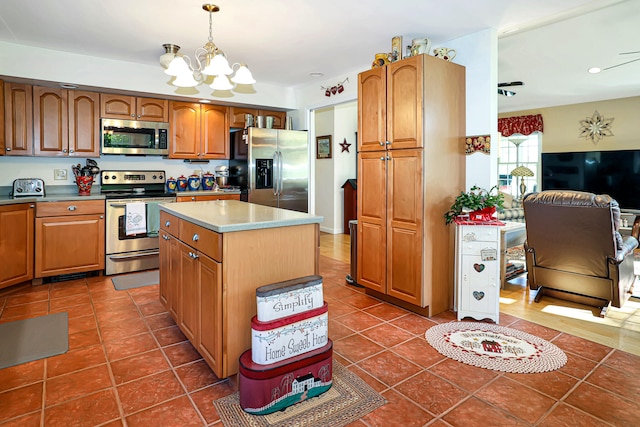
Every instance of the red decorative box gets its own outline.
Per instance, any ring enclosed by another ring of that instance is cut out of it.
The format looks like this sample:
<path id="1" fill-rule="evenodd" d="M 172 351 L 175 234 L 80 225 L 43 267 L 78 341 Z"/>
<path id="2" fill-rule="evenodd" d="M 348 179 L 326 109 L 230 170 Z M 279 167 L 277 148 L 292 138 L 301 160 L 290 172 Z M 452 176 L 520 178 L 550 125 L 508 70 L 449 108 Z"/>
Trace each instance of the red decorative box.
<path id="1" fill-rule="evenodd" d="M 324 347 L 282 361 L 267 365 L 261 365 L 253 362 L 251 356 L 251 350 L 244 351 L 239 360 L 238 382 L 240 405 L 246 412 L 258 415 L 264 415 L 278 411 L 305 400 L 319 395 L 328 390 L 332 384 L 332 342 L 330 338 Z"/>

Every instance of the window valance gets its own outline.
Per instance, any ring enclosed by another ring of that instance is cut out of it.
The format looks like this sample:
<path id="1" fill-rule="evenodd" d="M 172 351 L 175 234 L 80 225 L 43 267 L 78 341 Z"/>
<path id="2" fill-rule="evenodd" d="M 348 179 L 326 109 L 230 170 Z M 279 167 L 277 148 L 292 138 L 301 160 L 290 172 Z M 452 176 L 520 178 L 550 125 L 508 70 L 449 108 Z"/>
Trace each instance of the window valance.
<path id="1" fill-rule="evenodd" d="M 541 115 L 537 114 L 538 115 L 517 116 L 505 118 L 498 118 L 498 130 L 505 138 L 514 134 L 530 135 L 534 132 L 543 132 L 543 119 Z"/>

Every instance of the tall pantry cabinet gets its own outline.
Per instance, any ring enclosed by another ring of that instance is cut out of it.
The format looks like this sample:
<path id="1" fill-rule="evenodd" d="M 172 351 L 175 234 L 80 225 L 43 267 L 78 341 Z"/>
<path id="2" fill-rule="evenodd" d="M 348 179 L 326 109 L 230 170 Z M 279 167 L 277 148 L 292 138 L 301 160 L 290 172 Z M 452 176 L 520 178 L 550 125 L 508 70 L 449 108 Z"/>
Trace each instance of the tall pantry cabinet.
<path id="1" fill-rule="evenodd" d="M 367 293 L 425 315 L 432 316 L 453 307 L 454 273 L 454 245 L 452 234 L 443 217 L 453 199 L 465 187 L 465 70 L 462 66 L 423 54 L 395 62 L 358 74 L 358 185 L 357 282 L 365 287 Z"/>

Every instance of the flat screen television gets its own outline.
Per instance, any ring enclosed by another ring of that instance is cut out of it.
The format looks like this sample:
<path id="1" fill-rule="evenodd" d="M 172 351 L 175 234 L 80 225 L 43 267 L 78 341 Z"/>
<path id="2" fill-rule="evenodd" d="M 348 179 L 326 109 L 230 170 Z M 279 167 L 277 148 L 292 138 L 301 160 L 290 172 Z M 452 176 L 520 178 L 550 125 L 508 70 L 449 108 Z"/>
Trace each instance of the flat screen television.
<path id="1" fill-rule="evenodd" d="M 570 152 L 558 153 L 542 153 L 541 159 L 542 175 L 542 190 L 561 189 L 583 191 L 599 194 L 607 194 L 616 200 L 619 204 L 621 209 L 627 211 L 640 211 L 640 150 L 617 150 L 609 151 Z"/>

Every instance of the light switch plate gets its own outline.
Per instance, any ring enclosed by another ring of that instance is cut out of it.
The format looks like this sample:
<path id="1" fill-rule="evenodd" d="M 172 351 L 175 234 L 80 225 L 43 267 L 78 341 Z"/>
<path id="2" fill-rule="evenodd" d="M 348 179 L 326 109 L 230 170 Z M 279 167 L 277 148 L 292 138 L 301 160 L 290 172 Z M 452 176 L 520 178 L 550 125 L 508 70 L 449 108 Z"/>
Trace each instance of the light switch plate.
<path id="1" fill-rule="evenodd" d="M 65 169 L 54 169 L 54 180 L 67 180 L 67 170 Z"/>

